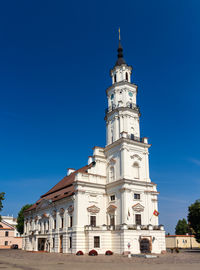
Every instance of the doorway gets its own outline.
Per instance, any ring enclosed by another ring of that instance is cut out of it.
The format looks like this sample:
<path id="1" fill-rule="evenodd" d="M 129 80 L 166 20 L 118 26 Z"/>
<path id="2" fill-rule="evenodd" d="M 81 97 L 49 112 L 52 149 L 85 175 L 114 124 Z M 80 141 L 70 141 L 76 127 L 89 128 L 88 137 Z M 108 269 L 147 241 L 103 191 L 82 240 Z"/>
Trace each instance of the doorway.
<path id="1" fill-rule="evenodd" d="M 45 251 L 45 245 L 46 239 L 44 238 L 39 238 L 38 241 L 38 251 Z"/>
<path id="2" fill-rule="evenodd" d="M 149 239 L 145 238 L 141 240 L 140 243 L 140 249 L 141 253 L 150 253 L 151 252 L 150 249 L 150 243 Z"/>
<path id="3" fill-rule="evenodd" d="M 63 235 L 61 235 L 60 238 L 60 253 L 63 253 Z"/>

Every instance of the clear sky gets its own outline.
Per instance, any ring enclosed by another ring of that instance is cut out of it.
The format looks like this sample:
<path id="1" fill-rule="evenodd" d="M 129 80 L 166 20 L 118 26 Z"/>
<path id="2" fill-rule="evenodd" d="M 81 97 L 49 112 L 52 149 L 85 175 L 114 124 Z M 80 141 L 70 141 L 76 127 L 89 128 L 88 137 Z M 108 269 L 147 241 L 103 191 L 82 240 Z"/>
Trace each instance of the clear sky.
<path id="1" fill-rule="evenodd" d="M 105 109 L 107 104 L 105 91 L 111 84 L 109 72 L 116 60 L 118 41 L 118 27 L 120 26 L 125 59 L 133 68 L 132 81 L 138 85 L 138 102 L 141 112 L 141 135 L 149 137 L 152 147 L 150 151 L 150 174 L 152 181 L 158 183 L 159 199 L 160 223 L 164 224 L 167 232 L 173 233 L 177 220 L 187 216 L 187 206 L 200 197 L 200 126 L 199 122 L 200 86 L 200 0 L 170 0 L 164 1 L 134 0 L 68 1 L 34 0 L 14 1 L 9 0 L 0 2 L 0 191 L 7 193 L 2 214 L 16 215 L 24 204 L 34 202 L 64 176 L 69 168 L 78 168 L 87 164 L 87 157 L 92 154 L 92 146 L 105 146 Z"/>

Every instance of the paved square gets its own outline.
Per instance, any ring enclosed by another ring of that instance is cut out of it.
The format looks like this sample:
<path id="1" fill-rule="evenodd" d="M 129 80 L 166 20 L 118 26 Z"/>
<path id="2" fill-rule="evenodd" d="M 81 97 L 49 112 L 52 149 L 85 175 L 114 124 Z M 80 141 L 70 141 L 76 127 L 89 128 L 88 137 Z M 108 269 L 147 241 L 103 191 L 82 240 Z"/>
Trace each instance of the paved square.
<path id="1" fill-rule="evenodd" d="M 92 269 L 99 270 L 124 270 L 128 269 L 141 270 L 187 270 L 200 270 L 200 251 L 183 251 L 178 254 L 172 254 L 168 253 L 165 255 L 159 255 L 159 257 L 154 259 L 150 259 L 140 258 L 135 257 L 130 259 L 124 256 L 120 255 L 116 255 L 110 256 L 100 255 L 93 257 L 87 255 L 81 256 L 63 254 L 47 253 L 35 253 L 18 250 L 0 250 L 0 269 L 19 270 L 61 270 L 65 269 L 76 270 L 74 269 L 88 270 Z"/>

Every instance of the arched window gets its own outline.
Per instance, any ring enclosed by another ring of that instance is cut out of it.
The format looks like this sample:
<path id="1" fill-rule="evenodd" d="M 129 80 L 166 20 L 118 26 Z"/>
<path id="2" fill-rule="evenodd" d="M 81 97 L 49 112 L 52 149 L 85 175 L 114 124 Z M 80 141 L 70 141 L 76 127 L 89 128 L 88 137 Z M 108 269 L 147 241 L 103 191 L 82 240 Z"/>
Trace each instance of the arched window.
<path id="1" fill-rule="evenodd" d="M 133 165 L 133 177 L 137 179 L 139 179 L 139 165 L 136 161 Z"/>
<path id="2" fill-rule="evenodd" d="M 110 182 L 113 182 L 115 177 L 114 167 L 112 167 L 114 166 L 110 167 L 109 174 L 109 178 Z"/>
<path id="3" fill-rule="evenodd" d="M 117 79 L 116 74 L 114 76 L 114 83 L 116 83 Z"/>
<path id="4" fill-rule="evenodd" d="M 9 232 L 7 230 L 5 233 L 6 238 L 7 237 L 9 236 Z"/>
<path id="5" fill-rule="evenodd" d="M 128 82 L 128 73 L 126 71 L 126 79 Z"/>

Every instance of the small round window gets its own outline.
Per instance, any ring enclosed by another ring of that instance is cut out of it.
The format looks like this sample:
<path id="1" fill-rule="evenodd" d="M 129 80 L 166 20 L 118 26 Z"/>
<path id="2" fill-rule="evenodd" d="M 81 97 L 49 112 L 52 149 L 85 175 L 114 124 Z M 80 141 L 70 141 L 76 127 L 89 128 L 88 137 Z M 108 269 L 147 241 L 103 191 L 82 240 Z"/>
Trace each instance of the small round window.
<path id="1" fill-rule="evenodd" d="M 129 96 L 132 97 L 133 95 L 133 93 L 131 92 L 129 92 Z"/>

